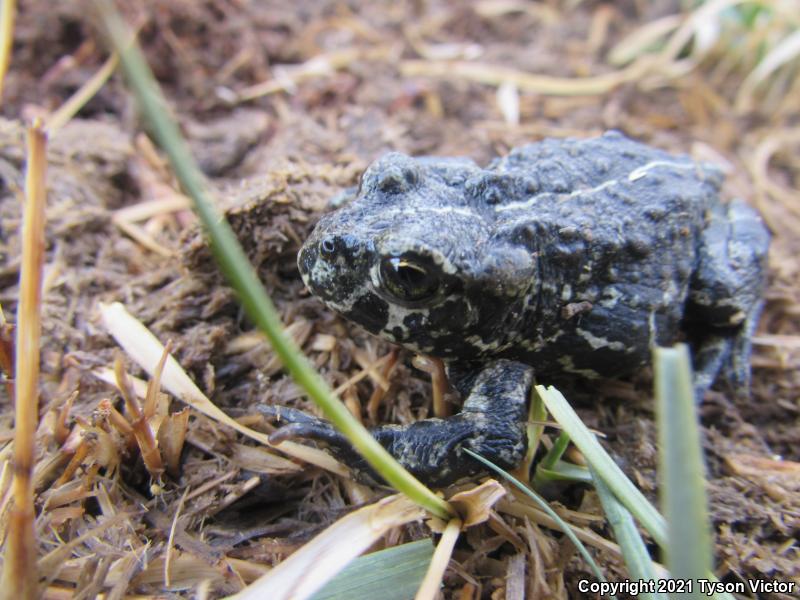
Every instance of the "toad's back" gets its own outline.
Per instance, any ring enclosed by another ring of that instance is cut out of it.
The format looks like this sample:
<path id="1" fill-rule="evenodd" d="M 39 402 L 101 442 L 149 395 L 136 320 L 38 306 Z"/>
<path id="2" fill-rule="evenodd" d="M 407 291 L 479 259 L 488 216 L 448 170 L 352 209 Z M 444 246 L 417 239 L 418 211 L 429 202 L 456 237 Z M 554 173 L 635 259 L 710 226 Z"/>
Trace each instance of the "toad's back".
<path id="1" fill-rule="evenodd" d="M 515 149 L 507 156 L 495 161 L 488 169 L 525 180 L 531 195 L 506 197 L 495 205 L 495 235 L 525 246 L 538 259 L 536 299 L 525 307 L 524 336 L 502 355 L 536 365 L 537 372 L 551 379 L 562 373 L 613 376 L 629 371 L 647 361 L 653 343 L 672 343 L 678 336 L 710 209 L 719 205 L 720 172 L 711 166 L 702 166 L 687 157 L 676 157 L 628 139 L 614 132 L 590 140 L 549 140 Z"/>

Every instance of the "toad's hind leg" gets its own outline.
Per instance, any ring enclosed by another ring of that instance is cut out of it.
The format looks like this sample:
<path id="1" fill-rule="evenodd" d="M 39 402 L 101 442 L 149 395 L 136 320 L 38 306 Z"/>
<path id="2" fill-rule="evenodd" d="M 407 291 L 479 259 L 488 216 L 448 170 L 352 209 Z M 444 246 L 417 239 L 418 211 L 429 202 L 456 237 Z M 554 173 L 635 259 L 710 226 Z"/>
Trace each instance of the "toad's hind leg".
<path id="1" fill-rule="evenodd" d="M 686 328 L 694 350 L 695 384 L 699 400 L 721 372 L 728 383 L 744 393 L 749 392 L 751 339 L 761 311 L 763 290 L 765 283 L 766 260 L 770 238 L 768 230 L 756 211 L 741 200 L 734 200 L 726 205 L 717 205 L 711 211 L 699 250 L 698 268 L 692 279 L 687 310 Z"/>
<path id="2" fill-rule="evenodd" d="M 504 468 L 513 468 L 520 462 L 526 452 L 526 403 L 532 383 L 533 371 L 531 367 L 514 361 L 500 360 L 491 363 L 480 370 L 477 375 L 464 377 L 458 386 L 466 398 L 461 413 L 446 419 L 427 419 L 404 426 L 389 425 L 371 429 L 370 433 L 407 469 L 428 485 L 446 485 L 460 478 L 484 470 L 478 462 L 462 450 L 467 447 Z M 289 438 L 311 437 L 325 442 L 335 456 L 366 478 L 377 479 L 376 475 L 345 438 L 326 421 L 299 412 L 278 407 L 261 406 L 262 413 L 291 422 L 274 433 L 270 440 L 279 441 Z"/>

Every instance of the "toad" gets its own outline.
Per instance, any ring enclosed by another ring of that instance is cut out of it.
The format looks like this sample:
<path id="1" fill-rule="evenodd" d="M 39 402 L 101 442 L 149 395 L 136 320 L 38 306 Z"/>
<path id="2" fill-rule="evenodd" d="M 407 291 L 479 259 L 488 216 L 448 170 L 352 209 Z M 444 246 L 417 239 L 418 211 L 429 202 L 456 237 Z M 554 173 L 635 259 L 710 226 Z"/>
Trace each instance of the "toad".
<path id="1" fill-rule="evenodd" d="M 749 389 L 751 337 L 761 309 L 769 234 L 757 212 L 741 200 L 720 202 L 721 172 L 716 167 L 649 147 L 613 131 L 592 139 L 550 139 L 517 148 L 483 168 L 468 159 L 407 156 L 391 152 L 373 163 L 364 173 L 358 190 L 344 206 L 323 217 L 299 253 L 298 265 L 305 284 L 325 304 L 372 333 L 418 353 L 442 358 L 452 383 L 465 399 L 461 413 L 446 419 L 425 419 L 407 426 L 385 425 L 371 432 L 410 472 L 431 485 L 443 485 L 482 469 L 462 448 L 469 448 L 507 469 L 518 464 L 526 451 L 526 403 L 533 380 L 548 384 L 569 378 L 626 377 L 649 363 L 653 347 L 687 340 L 692 350 L 698 398 L 719 377 L 741 390 Z M 265 411 L 289 421 L 275 438 L 307 436 L 325 441 L 335 454 L 364 474 L 370 469 L 331 424 L 294 410 L 272 408 Z"/>

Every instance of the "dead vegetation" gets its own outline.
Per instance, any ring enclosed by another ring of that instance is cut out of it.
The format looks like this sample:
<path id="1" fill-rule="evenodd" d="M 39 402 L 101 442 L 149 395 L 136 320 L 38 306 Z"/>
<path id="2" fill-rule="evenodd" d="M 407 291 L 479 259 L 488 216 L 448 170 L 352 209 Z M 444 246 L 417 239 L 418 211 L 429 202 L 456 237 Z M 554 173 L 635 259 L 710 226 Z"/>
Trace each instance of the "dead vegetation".
<path id="1" fill-rule="evenodd" d="M 728 173 L 726 193 L 745 197 L 760 209 L 774 233 L 766 309 L 755 342 L 753 399 L 746 401 L 713 391 L 702 409 L 719 575 L 728 581 L 757 577 L 800 581 L 798 474 L 800 439 L 800 151 L 797 61 L 798 12 L 784 12 L 780 3 L 754 15 L 751 3 L 708 2 L 691 17 L 669 3 L 479 3 L 174 2 L 148 0 L 124 8 L 218 197 L 296 342 L 364 422 L 408 422 L 432 412 L 432 387 L 410 360 L 330 314 L 304 292 L 294 264 L 297 247 L 332 197 L 354 183 L 365 164 L 386 150 L 445 155 L 466 154 L 483 161 L 513 146 L 548 135 L 592 135 L 614 127 L 661 147 L 721 163 Z M 340 517 L 385 495 L 334 473 L 342 468 L 312 451 L 302 462 L 254 441 L 269 431 L 254 404 L 267 402 L 312 410 L 259 335 L 254 334 L 213 266 L 185 198 L 139 123 L 119 75 L 113 75 L 68 124 L 51 133 L 48 154 L 39 413 L 33 479 L 38 564 L 47 597 L 222 596 L 234 592 L 280 562 Z M 41 116 L 45 122 L 110 60 L 82 3 L 31 1 L 18 7 L 10 70 L 4 80 L 0 129 L 0 357 L 2 531 L 9 532 L 12 520 L 13 361 L 20 289 L 25 142 L 23 120 Z M 444 578 L 447 597 L 568 597 L 589 570 L 538 509 L 508 495 L 496 505 L 492 517 L 462 534 Z M 607 446 L 642 490 L 654 496 L 656 457 L 649 382 L 608 384 L 600 394 L 571 393 L 588 425 L 607 434 Z M 126 355 L 114 368 L 119 348 L 102 303 L 120 302 L 162 340 L 198 386 L 197 394 L 211 399 L 253 435 L 238 433 L 201 409 L 178 406 L 175 391 Z M 611 580 L 625 571 L 593 493 L 574 489 L 559 494 L 560 511 L 595 554 Z M 389 529 L 375 548 L 430 536 L 428 525 L 416 522 Z"/>

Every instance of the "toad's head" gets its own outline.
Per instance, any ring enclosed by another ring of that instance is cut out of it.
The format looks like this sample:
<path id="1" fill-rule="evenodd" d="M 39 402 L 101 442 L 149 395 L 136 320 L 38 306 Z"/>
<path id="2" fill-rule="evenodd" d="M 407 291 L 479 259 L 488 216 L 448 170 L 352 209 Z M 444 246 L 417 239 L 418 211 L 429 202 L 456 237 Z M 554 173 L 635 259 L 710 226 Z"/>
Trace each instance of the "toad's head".
<path id="1" fill-rule="evenodd" d="M 497 236 L 495 216 L 498 194 L 515 192 L 502 177 L 483 170 L 470 161 L 459 159 L 413 158 L 393 152 L 373 163 L 364 173 L 357 195 L 343 207 L 323 217 L 299 253 L 298 266 L 308 288 L 330 307 L 375 334 L 419 352 L 448 359 L 471 359 L 498 352 L 508 345 L 535 284 L 535 264 L 529 250 Z"/>

